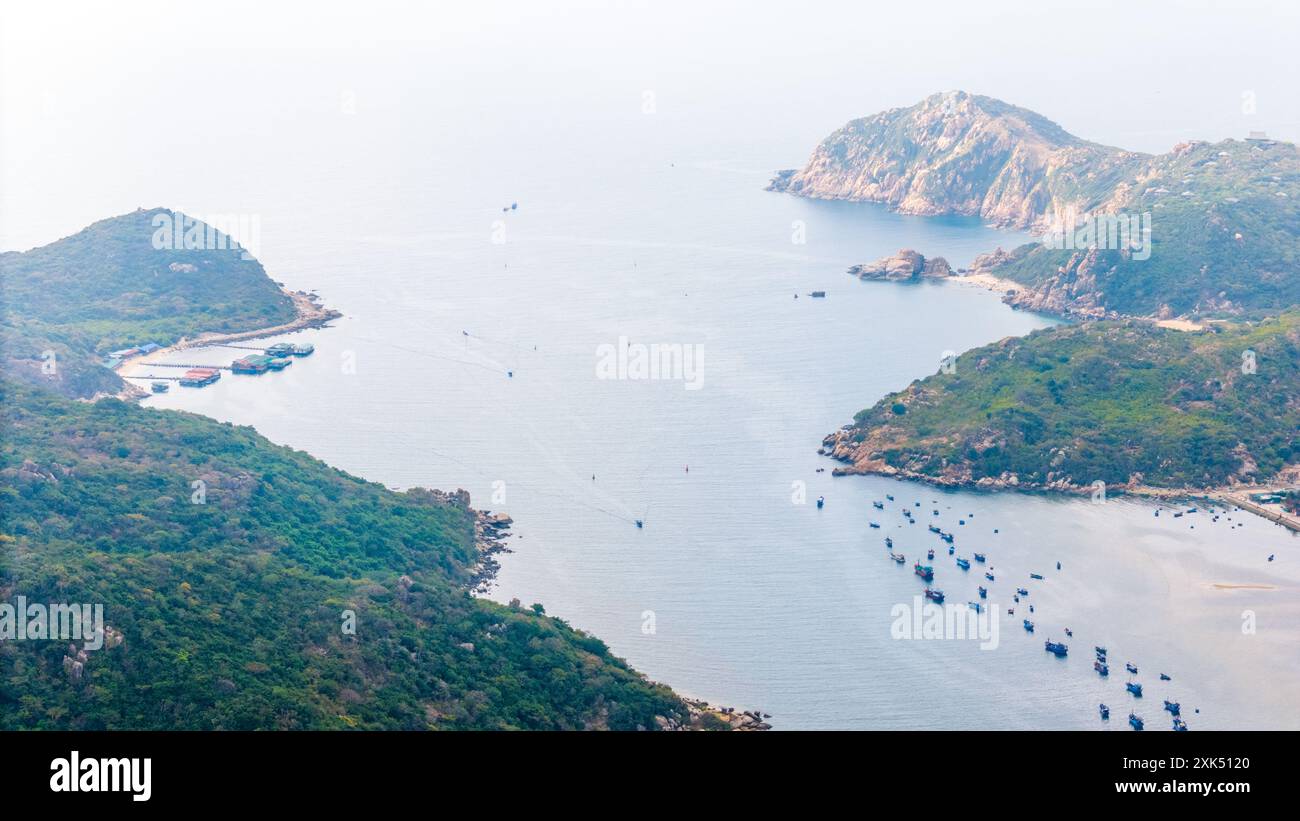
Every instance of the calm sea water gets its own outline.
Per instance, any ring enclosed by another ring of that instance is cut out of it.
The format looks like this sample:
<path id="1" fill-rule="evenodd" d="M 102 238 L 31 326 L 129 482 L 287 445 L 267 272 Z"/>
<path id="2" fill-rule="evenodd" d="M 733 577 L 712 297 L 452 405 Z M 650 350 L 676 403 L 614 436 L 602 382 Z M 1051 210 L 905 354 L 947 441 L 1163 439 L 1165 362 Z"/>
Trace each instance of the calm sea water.
<path id="1" fill-rule="evenodd" d="M 1006 493 L 949 492 L 880 478 L 831 478 L 832 463 L 816 454 L 821 438 L 885 393 L 937 369 L 939 356 L 1047 325 L 1048 319 L 1011 311 L 990 292 L 957 283 L 906 285 L 858 282 L 843 269 L 906 245 L 965 265 L 977 252 L 1021 240 L 968 220 L 906 218 L 869 205 L 807 201 L 762 191 L 771 160 L 703 160 L 648 133 L 611 157 L 596 150 L 563 159 L 571 174 L 525 173 L 512 188 L 501 169 L 438 160 L 392 189 L 399 206 L 372 201 L 361 226 L 332 217 L 326 204 L 277 241 L 273 276 L 318 291 L 347 316 L 331 328 L 293 336 L 318 348 L 284 372 L 258 377 L 227 376 L 214 387 L 153 397 L 146 401 L 255 427 L 269 437 L 390 487 L 465 487 L 477 506 L 512 514 L 516 534 L 491 597 L 543 603 L 547 611 L 599 636 L 637 668 L 689 695 L 771 713 L 777 728 L 1098 728 L 1097 703 L 1112 705 L 1111 729 L 1126 728 L 1125 660 L 1138 664 L 1147 695 L 1137 706 L 1152 730 L 1170 726 L 1160 698 L 1179 700 L 1193 728 L 1299 727 L 1300 665 L 1291 651 L 1300 614 L 1296 541 L 1259 518 L 1155 517 L 1151 505 L 1113 500 L 1103 505 Z M 986 552 L 998 580 L 988 586 L 1000 623 L 995 650 L 970 640 L 899 640 L 891 637 L 892 610 L 921 593 L 910 563 L 934 546 L 937 584 L 958 606 L 975 599 L 983 568 L 960 571 L 927 524 L 957 533 L 958 555 Z M 597 351 L 622 337 L 634 343 L 682 344 L 701 352 L 698 390 L 679 380 L 599 380 Z M 442 201 L 439 193 L 486 190 L 481 175 L 501 194 L 490 202 Z M 1113 674 L 1105 681 L 1090 669 L 1093 644 L 1109 646 Z M 236 351 L 179 354 L 177 361 L 226 362 Z M 1043 651 L 1044 638 L 1066 639 L 1072 654 L 1060 660 Z M 886 534 L 909 559 L 904 567 L 887 560 Z M 282 226 L 303 218 L 287 207 L 266 217 Z M 1256 632 L 1243 634 L 1244 612 L 1253 610 Z M 1012 601 L 1017 585 L 1032 589 L 1027 601 Z M 1031 636 L 1020 625 L 1026 615 L 1038 624 Z M 801 223 L 808 242 L 791 242 Z"/>

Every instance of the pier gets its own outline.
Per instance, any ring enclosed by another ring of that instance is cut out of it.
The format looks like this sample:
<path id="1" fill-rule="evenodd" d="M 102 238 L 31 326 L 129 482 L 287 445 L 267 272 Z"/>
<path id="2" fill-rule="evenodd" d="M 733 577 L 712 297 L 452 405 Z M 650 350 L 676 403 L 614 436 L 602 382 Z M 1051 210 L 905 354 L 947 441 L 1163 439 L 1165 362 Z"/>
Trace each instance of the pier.
<path id="1" fill-rule="evenodd" d="M 1250 498 L 1249 493 L 1266 493 L 1271 490 L 1267 488 L 1251 488 L 1251 491 L 1235 492 L 1222 492 L 1210 494 L 1210 499 L 1215 499 L 1226 505 L 1233 505 L 1280 525 L 1293 532 L 1300 532 L 1300 518 L 1283 510 L 1275 510 L 1256 502 Z"/>
<path id="2" fill-rule="evenodd" d="M 169 363 L 148 363 L 149 367 L 179 368 L 190 369 L 201 368 L 215 370 L 231 370 L 231 365 L 191 364 Z M 143 377 L 129 377 L 132 378 L 145 378 Z"/>

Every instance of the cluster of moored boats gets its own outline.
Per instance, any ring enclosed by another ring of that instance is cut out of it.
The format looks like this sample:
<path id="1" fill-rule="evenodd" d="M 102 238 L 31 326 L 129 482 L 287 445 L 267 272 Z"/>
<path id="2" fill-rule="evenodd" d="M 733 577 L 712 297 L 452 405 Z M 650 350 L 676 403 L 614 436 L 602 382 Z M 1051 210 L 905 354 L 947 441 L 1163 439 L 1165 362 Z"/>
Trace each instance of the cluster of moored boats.
<path id="1" fill-rule="evenodd" d="M 944 603 L 945 593 L 933 585 L 935 574 L 934 565 L 916 561 L 913 566 L 914 573 L 926 584 L 923 594 L 931 602 Z M 948 554 L 954 556 L 957 568 L 969 572 L 972 559 L 956 555 L 955 537 L 932 523 L 927 529 L 948 545 Z M 1135 698 L 1143 698 L 1143 685 L 1135 679 L 1140 669 L 1131 662 L 1125 662 L 1125 669 L 1131 678 L 1125 685 L 1125 690 Z M 1189 728 L 1181 716 L 1181 705 L 1177 702 L 1164 700 L 1164 708 L 1173 718 L 1172 730 L 1185 731 Z M 1107 649 L 1103 646 L 1096 646 L 1093 668 L 1102 678 L 1110 674 Z M 1048 638 L 1044 644 L 1045 651 L 1061 658 L 1068 657 L 1068 644 Z M 990 583 L 995 581 L 992 565 L 987 564 L 987 553 L 973 552 L 972 557 L 976 563 L 986 566 L 985 579 Z M 906 563 L 905 554 L 894 551 L 894 539 L 886 535 L 885 543 L 890 559 L 899 564 Z M 1144 720 L 1131 711 L 1127 719 L 1134 731 L 1144 730 Z M 1016 605 L 1031 595 L 1026 587 L 1017 587 L 1014 598 Z M 1109 721 L 1110 708 L 1102 702 L 1098 707 L 1101 721 Z M 975 599 L 967 604 L 978 613 L 984 612 L 986 605 Z M 1035 623 L 1027 617 L 1022 621 L 1025 632 L 1035 632 Z M 980 601 L 988 599 L 988 589 L 980 584 L 977 588 Z M 902 514 L 914 525 L 915 520 L 910 509 L 903 507 Z M 927 549 L 927 561 L 934 561 L 935 549 Z M 875 501 L 871 504 L 878 510 L 885 510 L 884 502 Z M 1039 573 L 1029 573 L 1031 580 L 1043 580 L 1044 576 Z M 1171 676 L 1160 672 L 1160 681 L 1171 681 Z M 872 520 L 869 526 L 879 530 L 880 524 Z M 1073 637 L 1073 632 L 1068 628 L 1064 628 L 1067 637 Z M 1009 607 L 1007 613 L 1014 616 L 1016 607 Z M 1034 614 L 1034 604 L 1028 604 L 1029 613 Z M 966 519 L 959 519 L 959 525 L 966 525 Z M 1056 569 L 1061 570 L 1061 562 L 1056 562 Z M 933 515 L 938 516 L 940 511 L 934 508 Z M 889 502 L 895 497 L 887 495 Z"/>

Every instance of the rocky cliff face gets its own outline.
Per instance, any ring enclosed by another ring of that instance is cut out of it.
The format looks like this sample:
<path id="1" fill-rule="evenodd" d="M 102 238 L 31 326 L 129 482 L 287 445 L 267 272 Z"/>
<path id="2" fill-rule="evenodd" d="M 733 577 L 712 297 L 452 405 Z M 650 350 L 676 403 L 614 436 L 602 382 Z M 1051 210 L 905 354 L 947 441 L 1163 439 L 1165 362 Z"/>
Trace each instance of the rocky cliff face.
<path id="1" fill-rule="evenodd" d="M 1115 275 L 1118 252 L 1095 249 L 1075 251 L 1054 276 L 1050 276 L 1030 288 L 1018 290 L 1004 299 L 1009 305 L 1037 312 L 1097 319 L 1117 316 L 1116 312 L 1108 310 L 1103 303 L 1105 294 L 1099 286 L 1099 279 Z"/>
<path id="2" fill-rule="evenodd" d="M 816 198 L 883 202 L 903 213 L 922 215 L 952 214 L 978 216 L 999 226 L 1044 227 L 1070 213 L 1090 211 L 1114 193 L 1114 182 L 1145 162 L 1147 156 L 1082 141 L 1040 115 L 991 98 L 959 92 L 936 94 L 917 104 L 852 121 L 823 140 L 803 169 L 779 173 L 768 189 Z"/>

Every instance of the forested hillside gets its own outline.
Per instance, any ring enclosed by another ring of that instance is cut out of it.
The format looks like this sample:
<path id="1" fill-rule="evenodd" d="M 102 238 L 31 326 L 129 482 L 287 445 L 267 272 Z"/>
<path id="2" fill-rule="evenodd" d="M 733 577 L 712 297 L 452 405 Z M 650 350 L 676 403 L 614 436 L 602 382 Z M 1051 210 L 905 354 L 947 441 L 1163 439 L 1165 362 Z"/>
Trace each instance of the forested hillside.
<path id="1" fill-rule="evenodd" d="M 465 590 L 476 557 L 472 514 L 462 499 L 419 489 L 400 494 L 345 474 L 303 453 L 272 444 L 252 430 L 184 413 L 145 409 L 113 399 L 83 404 L 13 383 L 0 383 L 4 435 L 0 453 L 0 601 L 103 603 L 110 638 L 103 649 L 81 653 L 81 644 L 32 640 L 0 642 L 0 728 L 145 729 L 435 728 L 632 729 L 688 719 L 686 707 L 668 688 L 649 683 L 611 655 L 601 641 L 528 608 L 510 608 L 471 597 Z M 355 633 L 346 631 L 346 611 L 355 612 Z"/>
<path id="2" fill-rule="evenodd" d="M 148 342 L 164 345 L 202 333 L 252 330 L 288 322 L 296 316 L 292 301 L 267 275 L 260 262 L 213 227 L 168 209 L 154 208 L 102 220 L 73 235 L 30 251 L 0 254 L 0 331 L 3 335 L 3 371 L 11 377 L 36 383 L 70 396 L 83 397 L 120 390 L 122 380 L 99 363 L 108 352 Z M 41 370 L 47 351 L 53 351 L 56 365 L 52 373 Z"/>

